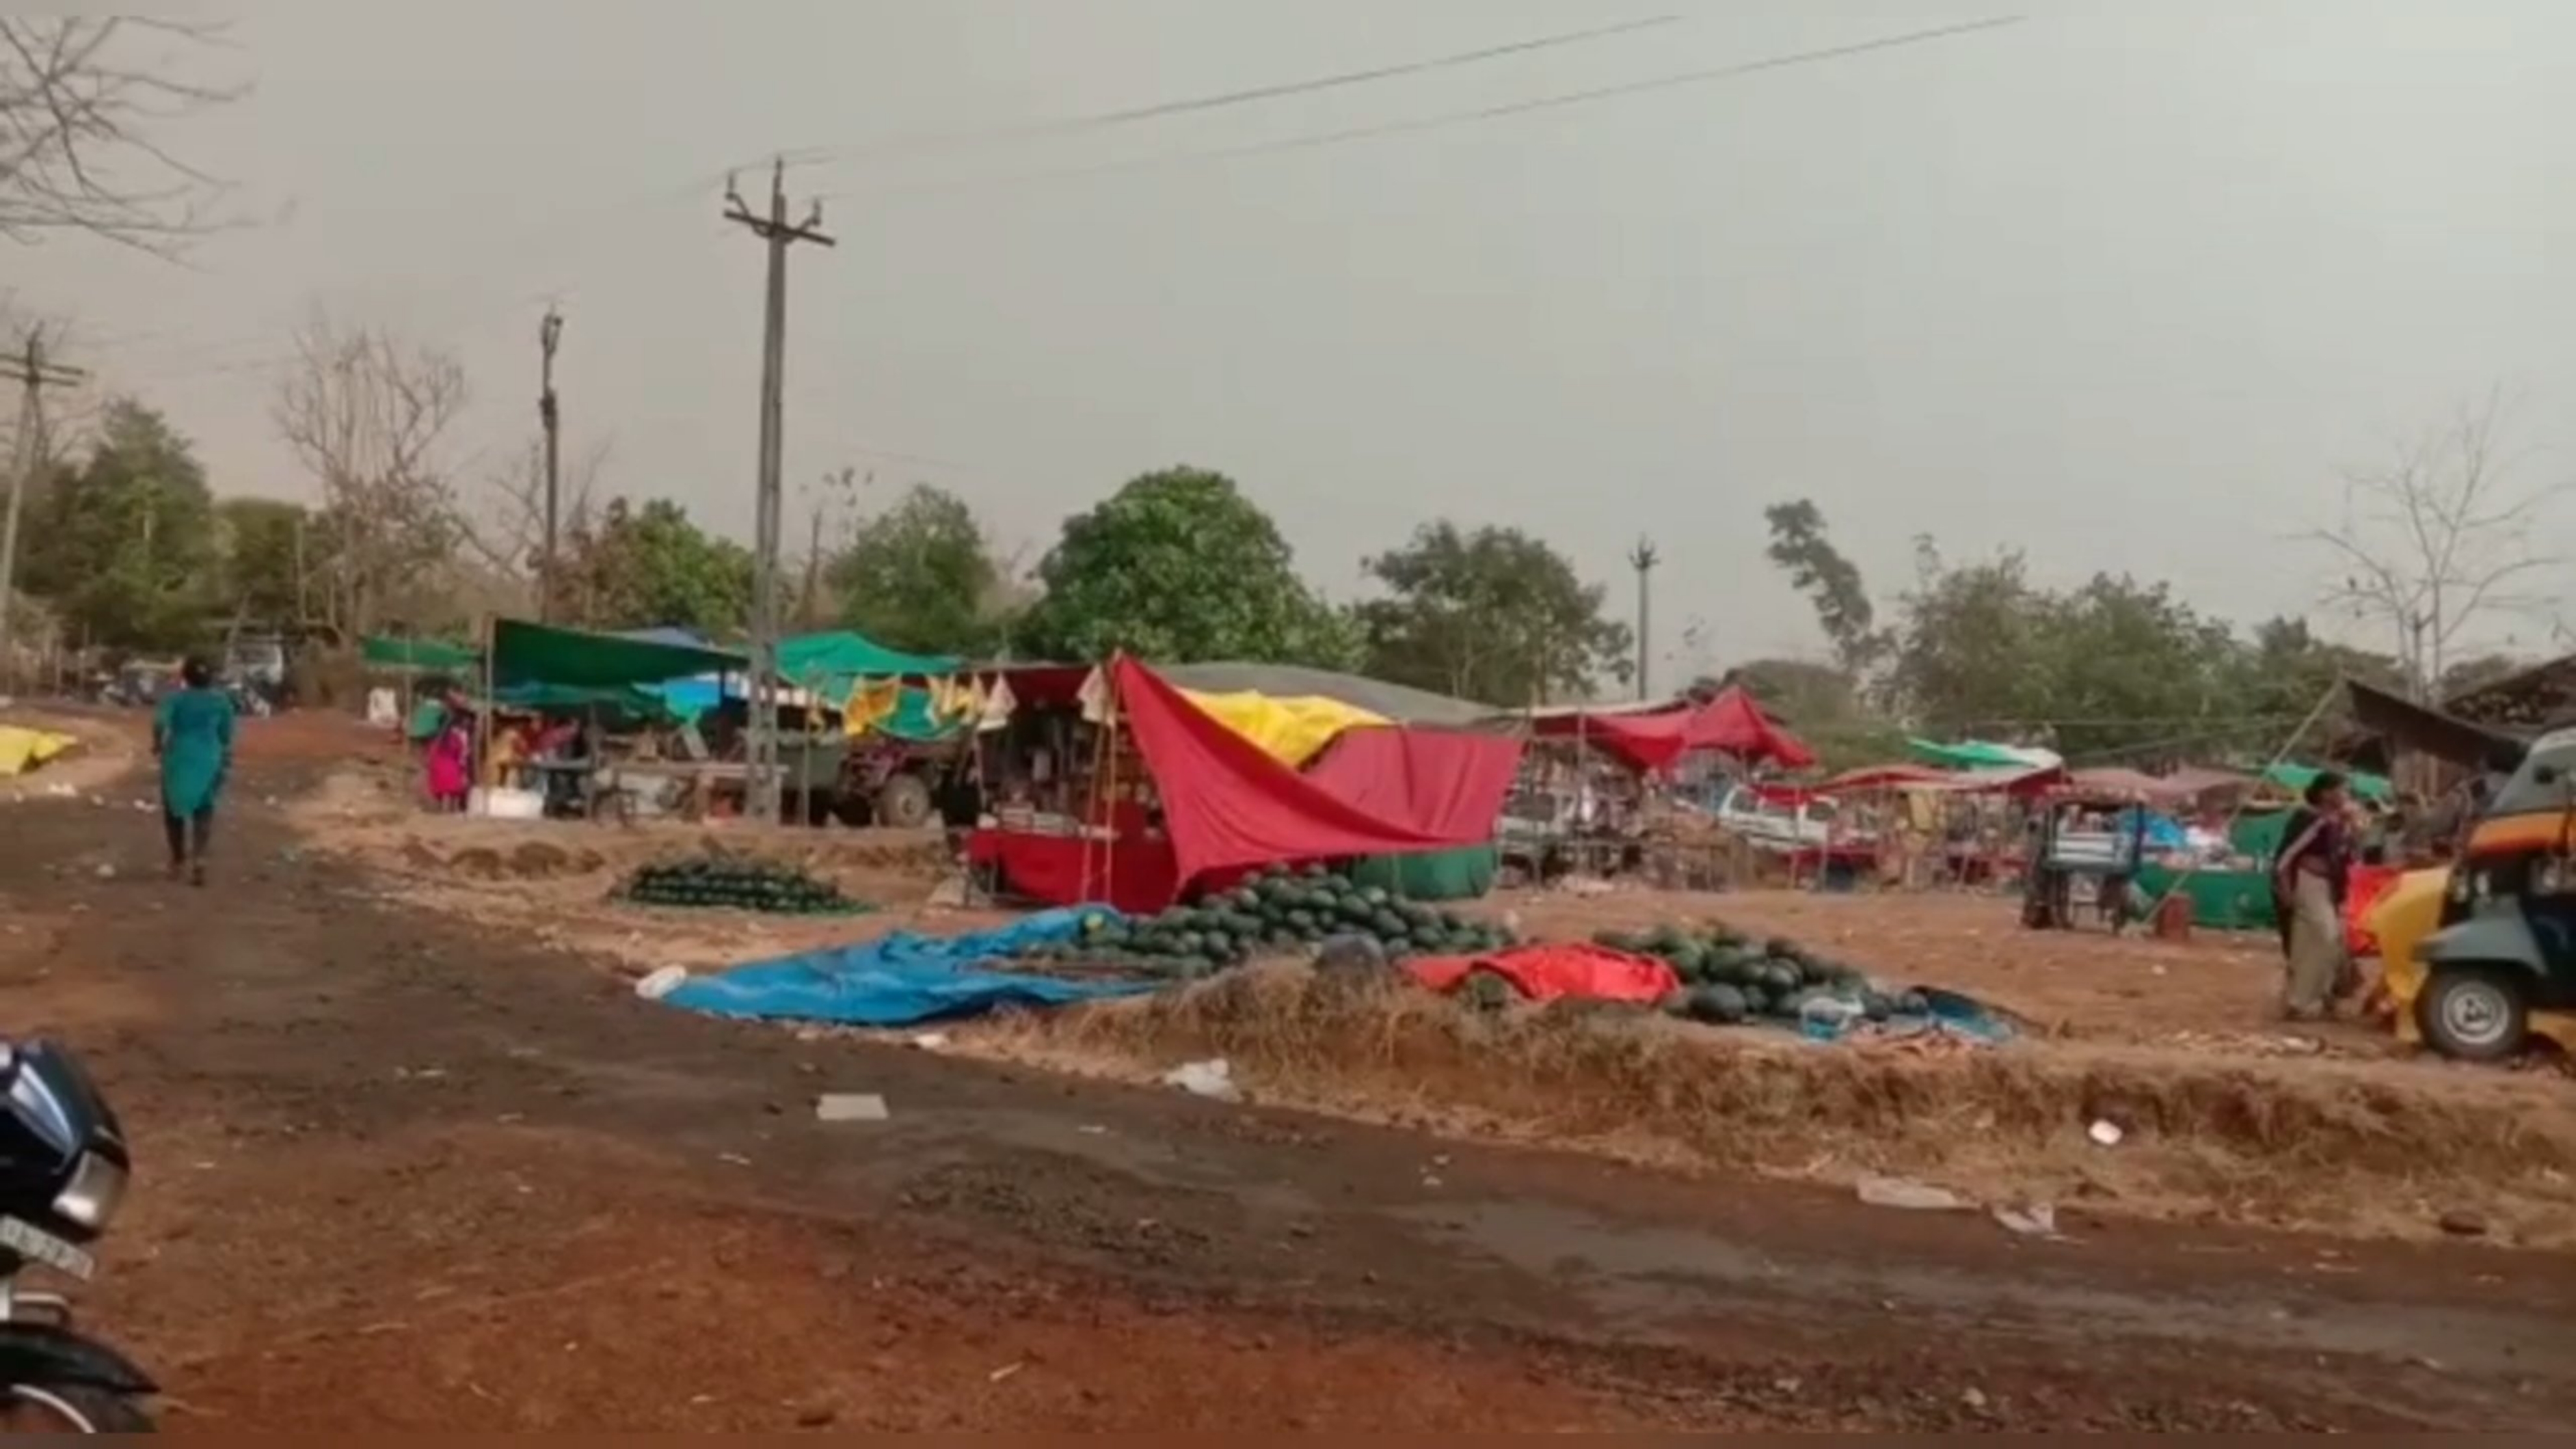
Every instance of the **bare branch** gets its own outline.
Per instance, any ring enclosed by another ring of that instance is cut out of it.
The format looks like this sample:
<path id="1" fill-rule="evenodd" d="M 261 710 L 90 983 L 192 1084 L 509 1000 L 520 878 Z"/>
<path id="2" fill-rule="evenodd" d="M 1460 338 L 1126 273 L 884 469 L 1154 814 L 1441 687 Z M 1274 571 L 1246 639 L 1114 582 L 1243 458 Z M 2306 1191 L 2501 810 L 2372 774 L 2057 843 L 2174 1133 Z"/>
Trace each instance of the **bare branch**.
<path id="1" fill-rule="evenodd" d="M 166 258 L 213 225 L 202 208 L 221 189 L 211 178 L 164 150 L 150 135 L 154 128 L 241 97 L 246 90 L 179 79 L 179 56 L 136 56 L 137 47 L 156 37 L 195 51 L 221 45 L 221 31 L 167 19 L 0 16 L 0 237 L 27 244 L 59 231 L 80 231 Z"/>
<path id="2" fill-rule="evenodd" d="M 323 540 L 321 578 L 328 589 L 326 619 L 345 639 L 373 628 L 384 600 L 422 567 L 446 558 L 461 528 L 453 494 L 439 459 L 445 435 L 465 401 L 464 373 L 452 357 L 429 348 L 407 348 L 372 330 L 342 331 L 319 313 L 296 337 L 298 360 L 281 380 L 271 413 L 280 436 L 321 488 Z"/>
<path id="3" fill-rule="evenodd" d="M 2463 404 L 2449 423 L 2395 447 L 2385 467 L 2347 474 L 2344 524 L 2304 536 L 2339 556 L 2341 580 L 2326 589 L 2324 598 L 2388 629 L 2403 673 L 2417 698 L 2430 700 L 2444 675 L 2454 647 L 2490 616 L 2537 610 L 2545 600 L 2507 591 L 2509 583 L 2560 562 L 2535 550 L 2531 535 L 2541 510 L 2564 486 L 2517 490 L 2508 485 L 2509 463 L 2499 444 L 2509 422 L 2510 404 L 2499 388 L 2478 405 Z"/>

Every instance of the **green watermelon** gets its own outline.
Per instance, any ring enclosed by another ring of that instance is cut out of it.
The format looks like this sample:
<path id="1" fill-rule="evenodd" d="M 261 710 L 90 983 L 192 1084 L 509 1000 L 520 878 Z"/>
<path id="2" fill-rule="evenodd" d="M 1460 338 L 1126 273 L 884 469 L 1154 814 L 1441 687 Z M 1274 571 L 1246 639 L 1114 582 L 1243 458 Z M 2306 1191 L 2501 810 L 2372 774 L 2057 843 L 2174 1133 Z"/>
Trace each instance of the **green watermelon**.
<path id="1" fill-rule="evenodd" d="M 1690 1019 L 1712 1024 L 1734 1024 L 1743 1021 L 1748 1014 L 1749 1006 L 1746 993 L 1734 986 L 1722 984 L 1709 984 L 1692 988 L 1688 994 Z"/>

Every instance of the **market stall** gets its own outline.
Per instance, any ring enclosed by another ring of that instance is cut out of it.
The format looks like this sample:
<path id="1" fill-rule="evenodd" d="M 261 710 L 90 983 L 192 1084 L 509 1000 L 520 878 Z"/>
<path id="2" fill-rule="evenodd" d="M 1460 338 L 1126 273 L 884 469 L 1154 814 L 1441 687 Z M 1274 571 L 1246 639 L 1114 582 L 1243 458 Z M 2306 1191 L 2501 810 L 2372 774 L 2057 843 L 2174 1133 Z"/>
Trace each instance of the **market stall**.
<path id="1" fill-rule="evenodd" d="M 1075 688 L 1092 752 L 1056 800 L 1080 810 L 1073 818 L 1004 806 L 969 840 L 970 857 L 994 867 L 1014 893 L 1057 903 L 1104 899 L 1123 910 L 1158 911 L 1195 884 L 1267 864 L 1437 851 L 1486 844 L 1521 751 L 1518 741 L 1496 734 L 1369 725 L 1343 729 L 1313 772 L 1300 774 L 1257 740 L 1235 730 L 1158 673 L 1123 655 Z M 1022 697 L 1041 701 L 1064 682 L 1005 675 Z"/>

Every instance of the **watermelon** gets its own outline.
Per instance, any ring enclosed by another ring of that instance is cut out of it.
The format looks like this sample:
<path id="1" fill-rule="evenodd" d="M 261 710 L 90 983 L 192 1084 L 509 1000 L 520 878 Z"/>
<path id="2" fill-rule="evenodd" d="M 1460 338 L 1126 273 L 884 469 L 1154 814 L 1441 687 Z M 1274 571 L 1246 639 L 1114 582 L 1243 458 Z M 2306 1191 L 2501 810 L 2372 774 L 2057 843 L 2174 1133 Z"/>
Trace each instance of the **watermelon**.
<path id="1" fill-rule="evenodd" d="M 1360 897 L 1373 907 L 1384 908 L 1391 903 L 1392 898 L 1385 889 L 1375 886 L 1367 886 L 1359 892 Z"/>
<path id="2" fill-rule="evenodd" d="M 1688 943 L 1688 937 L 1672 925 L 1667 924 L 1656 927 L 1645 936 L 1646 949 L 1653 954 L 1666 956 Z"/>
<path id="3" fill-rule="evenodd" d="M 1687 989 L 1676 989 L 1660 999 L 1657 1009 L 1664 1015 L 1676 1017 L 1688 1017 L 1693 993 Z"/>
<path id="4" fill-rule="evenodd" d="M 1518 992 L 1508 979 L 1494 972 L 1478 969 L 1470 972 L 1458 988 L 1458 994 L 1469 1004 L 1481 1010 L 1498 1010 L 1518 1000 Z"/>
<path id="5" fill-rule="evenodd" d="M 1721 984 L 1710 984 L 1692 988 L 1688 994 L 1688 1013 L 1693 1020 L 1711 1024 L 1733 1024 L 1743 1021 L 1748 1013 L 1749 1004 L 1745 993 L 1734 986 Z"/>
<path id="6" fill-rule="evenodd" d="M 1704 948 L 1686 940 L 1670 951 L 1663 953 L 1663 958 L 1685 979 L 1702 979 L 1707 963 L 1707 954 Z"/>

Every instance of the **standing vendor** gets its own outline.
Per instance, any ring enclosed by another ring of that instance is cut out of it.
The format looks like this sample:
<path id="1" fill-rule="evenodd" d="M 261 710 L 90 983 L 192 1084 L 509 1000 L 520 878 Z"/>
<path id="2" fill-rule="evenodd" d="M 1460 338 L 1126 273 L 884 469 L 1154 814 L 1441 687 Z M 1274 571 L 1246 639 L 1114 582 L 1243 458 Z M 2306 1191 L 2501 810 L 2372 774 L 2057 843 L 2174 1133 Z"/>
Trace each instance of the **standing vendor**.
<path id="1" fill-rule="evenodd" d="M 2322 771 L 2307 785 L 2304 805 L 2292 813 L 2273 864 L 2272 888 L 2286 956 L 2283 1015 L 2293 1021 L 2314 1021 L 2328 1014 L 2343 972 L 2343 910 L 2352 856 L 2344 777 L 2333 771 Z"/>

